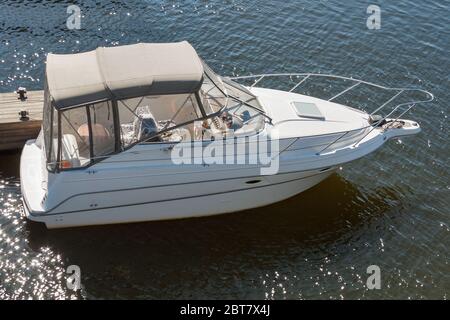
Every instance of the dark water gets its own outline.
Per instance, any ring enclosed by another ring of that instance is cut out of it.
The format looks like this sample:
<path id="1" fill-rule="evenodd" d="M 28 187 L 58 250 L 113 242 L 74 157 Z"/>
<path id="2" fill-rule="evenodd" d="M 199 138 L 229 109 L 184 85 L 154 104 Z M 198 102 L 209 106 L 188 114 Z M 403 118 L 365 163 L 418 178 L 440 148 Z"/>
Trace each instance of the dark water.
<path id="1" fill-rule="evenodd" d="M 340 74 L 395 86 L 420 86 L 436 94 L 435 102 L 413 111 L 408 117 L 420 121 L 423 131 L 420 135 L 400 141 L 392 141 L 375 153 L 344 167 L 340 172 L 307 192 L 288 200 L 265 208 L 211 218 L 51 231 L 25 220 L 22 210 L 18 168 L 19 154 L 3 154 L 0 159 L 0 299 L 51 298 L 246 298 L 289 299 L 312 298 L 354 299 L 387 298 L 448 298 L 450 291 L 450 272 L 448 248 L 450 244 L 450 206 L 448 113 L 450 69 L 450 10 L 448 1 L 373 1 L 381 7 L 381 30 L 368 30 L 366 26 L 366 10 L 371 1 L 292 1 L 277 2 L 246 0 L 208 1 L 84 1 L 81 7 L 83 15 L 81 30 L 68 30 L 66 26 L 66 8 L 73 1 L 21 1 L 8 0 L 0 2 L 0 91 L 11 91 L 21 85 L 33 90 L 42 88 L 45 53 L 79 52 L 103 45 L 127 44 L 140 41 L 165 42 L 188 39 L 217 72 L 226 75 L 275 72 L 316 72 Z M 76 295 L 65 287 L 65 269 L 72 263 L 81 267 L 83 290 Z M 381 268 L 382 290 L 368 290 L 366 267 L 374 264 Z"/>

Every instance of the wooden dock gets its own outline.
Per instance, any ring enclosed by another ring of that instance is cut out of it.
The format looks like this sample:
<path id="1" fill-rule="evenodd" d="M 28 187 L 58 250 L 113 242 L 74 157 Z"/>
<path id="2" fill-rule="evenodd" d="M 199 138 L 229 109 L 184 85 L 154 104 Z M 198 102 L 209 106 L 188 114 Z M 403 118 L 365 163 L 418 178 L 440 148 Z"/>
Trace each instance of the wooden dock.
<path id="1" fill-rule="evenodd" d="M 42 119 L 44 92 L 42 91 L 29 91 L 27 94 L 27 99 L 23 101 L 19 99 L 17 94 L 15 92 L 9 93 L 0 93 L 0 151 L 12 150 L 17 149 L 21 149 L 27 140 L 36 138 L 40 130 Z M 19 113 L 22 111 L 27 111 L 28 113 L 29 120 L 21 121 Z"/>

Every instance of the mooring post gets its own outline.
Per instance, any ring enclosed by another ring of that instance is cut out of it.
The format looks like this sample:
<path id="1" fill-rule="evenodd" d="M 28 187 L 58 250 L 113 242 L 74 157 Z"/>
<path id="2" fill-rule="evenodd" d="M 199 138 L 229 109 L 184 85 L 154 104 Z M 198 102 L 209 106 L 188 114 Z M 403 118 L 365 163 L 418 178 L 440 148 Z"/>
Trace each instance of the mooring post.
<path id="1" fill-rule="evenodd" d="M 19 87 L 16 91 L 16 92 L 18 95 L 18 99 L 22 101 L 25 101 L 27 98 L 27 91 L 25 87 Z"/>

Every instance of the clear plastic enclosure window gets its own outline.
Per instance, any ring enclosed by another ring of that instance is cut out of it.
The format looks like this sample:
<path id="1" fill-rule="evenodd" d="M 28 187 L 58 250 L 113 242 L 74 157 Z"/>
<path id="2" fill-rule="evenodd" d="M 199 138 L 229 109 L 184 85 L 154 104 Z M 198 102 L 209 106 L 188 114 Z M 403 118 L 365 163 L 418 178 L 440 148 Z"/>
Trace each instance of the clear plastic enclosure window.
<path id="1" fill-rule="evenodd" d="M 154 142 L 169 142 L 186 140 L 193 136 L 193 124 L 187 125 L 182 128 L 178 128 L 173 130 L 166 130 L 197 119 L 201 116 L 194 94 L 178 94 L 176 95 L 146 96 L 118 101 L 119 118 L 122 147 L 125 148 L 136 143 L 141 141 Z M 165 133 L 158 133 L 165 130 Z"/>
<path id="2" fill-rule="evenodd" d="M 114 119 L 114 115 L 113 108 L 111 102 L 108 101 L 88 106 L 91 126 L 92 139 L 93 147 L 93 155 L 94 159 L 101 159 L 101 157 L 112 153 L 115 151 L 115 140 Z M 86 127 L 85 130 L 89 128 Z"/>
<path id="3" fill-rule="evenodd" d="M 68 169 L 82 167 L 87 165 L 94 161 L 102 160 L 106 156 L 114 152 L 116 144 L 115 140 L 114 119 L 113 108 L 111 102 L 103 102 L 84 107 L 80 107 L 67 110 L 61 113 L 61 158 L 60 169 Z"/>
<path id="4" fill-rule="evenodd" d="M 90 139 L 88 125 L 87 110 L 85 106 L 64 111 L 61 114 L 61 158 L 60 169 L 66 169 L 75 168 L 84 166 L 90 163 Z"/>

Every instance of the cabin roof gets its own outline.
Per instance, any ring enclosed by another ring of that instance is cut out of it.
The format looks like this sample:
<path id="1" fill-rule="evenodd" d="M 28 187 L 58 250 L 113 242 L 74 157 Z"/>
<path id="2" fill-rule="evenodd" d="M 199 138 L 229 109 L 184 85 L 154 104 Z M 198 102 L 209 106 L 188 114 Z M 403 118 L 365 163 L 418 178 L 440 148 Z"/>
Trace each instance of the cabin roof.
<path id="1" fill-rule="evenodd" d="M 143 43 L 114 47 L 101 47 L 93 51 L 74 54 L 48 54 L 46 70 L 48 89 L 53 99 L 56 108 L 61 109 L 109 99 L 122 99 L 147 95 L 194 93 L 201 87 L 203 76 L 203 67 L 201 61 L 194 48 L 187 41 L 176 43 Z"/>

